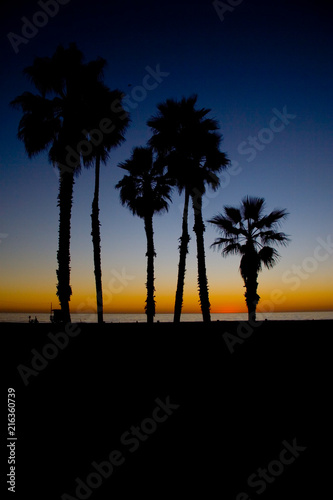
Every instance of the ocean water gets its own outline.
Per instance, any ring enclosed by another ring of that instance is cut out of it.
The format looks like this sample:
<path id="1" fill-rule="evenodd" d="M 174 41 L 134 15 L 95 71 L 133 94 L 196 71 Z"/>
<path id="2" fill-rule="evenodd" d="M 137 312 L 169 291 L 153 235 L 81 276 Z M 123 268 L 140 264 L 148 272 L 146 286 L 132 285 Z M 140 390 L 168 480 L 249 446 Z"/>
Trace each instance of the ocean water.
<path id="1" fill-rule="evenodd" d="M 333 311 L 316 311 L 314 312 L 285 312 L 257 313 L 257 320 L 310 320 L 333 319 Z M 8 322 L 27 323 L 29 319 L 29 315 L 35 319 L 35 315 L 40 323 L 50 323 L 50 313 L 37 313 L 31 312 L 30 314 L 24 313 L 0 313 L 0 322 Z M 127 323 L 146 322 L 146 314 L 104 314 L 104 321 L 107 323 Z M 217 313 L 211 315 L 212 321 L 247 321 L 247 313 Z M 88 323 L 97 323 L 97 314 L 72 313 L 71 318 L 73 323 L 85 322 Z M 180 317 L 182 322 L 189 322 L 202 321 L 202 314 L 184 314 Z M 173 322 L 173 314 L 156 314 L 155 318 L 155 322 Z"/>

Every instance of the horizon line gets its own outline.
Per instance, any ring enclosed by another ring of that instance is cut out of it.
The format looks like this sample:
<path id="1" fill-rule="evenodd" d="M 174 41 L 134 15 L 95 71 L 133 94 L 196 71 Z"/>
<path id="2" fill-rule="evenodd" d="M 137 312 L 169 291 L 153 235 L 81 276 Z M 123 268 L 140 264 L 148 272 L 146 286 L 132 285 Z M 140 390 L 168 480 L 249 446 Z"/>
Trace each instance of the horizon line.
<path id="1" fill-rule="evenodd" d="M 304 309 L 269 311 L 258 311 L 257 309 L 257 314 L 285 313 L 312 312 L 333 312 L 333 307 L 332 309 L 328 309 Z M 21 310 L 1 311 L 0 309 L 0 314 L 29 314 L 31 311 L 31 314 L 50 314 L 50 311 L 40 310 Z M 116 315 L 139 314 L 146 315 L 146 313 L 141 311 L 139 312 L 123 312 L 125 311 L 117 312 L 105 312 L 104 310 L 104 315 L 108 315 L 112 314 Z M 211 311 L 211 314 L 247 314 L 247 311 L 229 311 L 219 312 Z M 74 311 L 69 314 L 86 314 L 97 315 L 97 311 L 91 312 L 82 312 L 84 311 L 76 312 Z M 196 312 L 182 312 L 182 314 L 195 314 L 202 315 L 201 310 Z M 169 312 L 158 312 L 154 315 L 169 314 L 174 314 L 174 310 Z"/>

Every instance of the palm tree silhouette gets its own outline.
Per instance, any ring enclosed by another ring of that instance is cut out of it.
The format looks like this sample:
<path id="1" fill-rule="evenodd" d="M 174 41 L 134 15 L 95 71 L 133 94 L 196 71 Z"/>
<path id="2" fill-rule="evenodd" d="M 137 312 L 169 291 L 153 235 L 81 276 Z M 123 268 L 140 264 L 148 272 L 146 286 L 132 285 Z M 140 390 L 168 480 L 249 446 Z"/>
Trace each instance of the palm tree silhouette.
<path id="1" fill-rule="evenodd" d="M 110 150 L 120 145 L 125 140 L 124 135 L 129 123 L 129 115 L 122 107 L 121 102 L 124 94 L 118 90 L 110 90 L 100 81 L 96 79 L 96 89 L 89 104 L 90 108 L 88 113 L 90 125 L 89 131 L 85 130 L 86 136 L 89 142 L 88 151 L 92 152 L 82 158 L 86 168 L 95 165 L 95 185 L 91 216 L 94 265 L 98 323 L 103 323 L 103 303 L 102 282 L 101 259 L 101 245 L 99 211 L 99 198 L 100 168 L 101 162 L 105 164 L 109 158 L 109 154 Z M 106 63 L 105 59 L 100 59 L 96 62 L 100 65 L 100 71 L 99 75 L 101 78 L 103 69 Z M 95 73 L 91 70 L 91 77 Z"/>
<path id="2" fill-rule="evenodd" d="M 216 225 L 223 236 L 215 240 L 211 247 L 217 246 L 218 249 L 222 249 L 222 256 L 241 254 L 240 271 L 246 290 L 245 295 L 248 312 L 248 320 L 256 321 L 256 307 L 260 298 L 257 292 L 258 283 L 257 279 L 263 265 L 269 269 L 275 266 L 280 256 L 277 251 L 270 244 L 286 245 L 290 240 L 285 234 L 277 230 L 282 220 L 289 215 L 284 209 L 275 209 L 269 215 L 264 215 L 265 202 L 264 198 L 247 197 L 242 200 L 241 206 L 237 208 L 224 206 L 224 214 L 218 214 L 207 222 Z"/>
<path id="3" fill-rule="evenodd" d="M 117 183 L 116 188 L 120 190 L 120 197 L 122 204 L 128 207 L 134 215 L 138 216 L 144 220 L 144 224 L 147 241 L 147 281 L 146 285 L 147 291 L 146 308 L 147 322 L 152 324 L 155 315 L 154 280 L 154 259 L 156 255 L 154 247 L 153 228 L 153 215 L 156 213 L 161 213 L 168 210 L 168 202 L 171 201 L 170 194 L 171 188 L 169 180 L 166 175 L 161 174 L 160 170 L 155 161 L 152 148 L 146 147 L 136 147 L 133 151 L 130 159 L 119 164 L 120 167 L 128 171 L 129 175 L 125 175 L 122 180 Z"/>
<path id="4" fill-rule="evenodd" d="M 206 183 L 216 190 L 219 185 L 219 180 L 216 174 L 228 166 L 229 161 L 224 153 L 218 150 L 223 137 L 216 132 L 219 128 L 217 121 L 206 117 L 210 109 L 195 109 L 197 95 L 186 98 L 182 98 L 179 102 L 169 98 L 165 103 L 158 104 L 158 114 L 150 118 L 147 123 L 153 130 L 153 135 L 149 143 L 158 153 L 160 161 L 167 166 L 169 177 L 174 180 L 179 192 L 185 192 L 185 200 L 182 221 L 182 234 L 180 238 L 177 287 L 175 301 L 174 322 L 179 322 L 182 308 L 187 255 L 190 238 L 188 231 L 188 217 L 189 201 L 191 196 L 194 213 L 194 231 L 196 235 L 198 270 L 198 282 L 200 303 L 204 321 L 210 321 L 210 307 L 205 260 L 204 235 L 205 227 L 202 216 L 202 197 L 205 192 Z"/>
<path id="5" fill-rule="evenodd" d="M 23 141 L 27 153 L 30 158 L 49 148 L 49 161 L 59 169 L 59 192 L 58 196 L 59 216 L 59 237 L 57 257 L 58 263 L 57 276 L 58 280 L 57 293 L 61 307 L 63 321 L 71 322 L 69 304 L 72 293 L 70 282 L 70 226 L 74 180 L 74 174 L 80 173 L 81 163 L 81 152 L 76 150 L 84 137 L 82 130 L 89 125 L 87 109 L 89 100 L 96 90 L 96 80 L 99 74 L 99 64 L 83 64 L 83 55 L 73 43 L 66 49 L 59 45 L 52 57 L 36 58 L 32 66 L 25 68 L 24 72 L 37 90 L 37 95 L 27 91 L 14 99 L 11 103 L 14 107 L 21 109 L 23 114 L 19 124 L 18 138 Z M 94 77 L 90 76 L 94 67 Z"/>

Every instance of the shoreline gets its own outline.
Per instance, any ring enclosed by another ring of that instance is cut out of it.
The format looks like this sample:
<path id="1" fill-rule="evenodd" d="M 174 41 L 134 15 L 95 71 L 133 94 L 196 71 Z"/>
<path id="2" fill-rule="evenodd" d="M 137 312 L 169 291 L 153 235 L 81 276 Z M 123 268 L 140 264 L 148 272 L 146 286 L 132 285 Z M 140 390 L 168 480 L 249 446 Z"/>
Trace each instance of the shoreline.
<path id="1" fill-rule="evenodd" d="M 191 324 L 208 326 L 219 324 L 228 324 L 249 323 L 248 319 L 242 320 L 213 320 L 208 323 L 201 321 L 180 321 L 180 323 L 175 323 L 171 321 L 156 321 L 151 324 L 143 321 L 117 322 L 118 321 L 104 322 L 101 326 L 98 322 L 73 321 L 69 324 L 76 324 L 94 326 L 99 326 L 103 327 L 109 325 L 143 325 L 151 327 L 162 325 L 172 325 L 174 326 Z M 251 321 L 250 324 L 258 325 L 269 323 L 277 324 L 278 323 L 293 323 L 324 322 L 333 322 L 333 318 L 329 320 L 325 318 L 321 319 L 269 319 L 260 320 Z M 0 325 L 15 325 L 19 326 L 23 325 L 27 325 L 31 327 L 48 326 L 60 326 L 65 324 L 63 323 L 40 322 L 36 323 L 20 322 L 8 321 L 0 321 Z"/>
<path id="2" fill-rule="evenodd" d="M 333 311 L 314 311 L 306 312 L 289 312 L 257 313 L 257 323 L 265 320 L 270 321 L 276 321 L 333 320 Z M 8 323 L 27 324 L 30 316 L 33 321 L 36 317 L 39 324 L 51 324 L 50 319 L 50 314 L 44 313 L 39 314 L 34 312 L 29 314 L 15 313 L 0 313 L 0 324 Z M 141 324 L 147 324 L 147 319 L 145 314 L 126 314 L 106 313 L 104 316 L 104 323 L 109 324 L 117 324 L 121 323 L 132 324 L 140 323 Z M 248 321 L 248 313 L 211 313 L 211 323 L 220 322 L 231 322 Z M 98 324 L 97 318 L 97 314 L 90 314 L 72 313 L 71 318 L 72 323 Z M 181 319 L 180 324 L 195 323 L 203 323 L 202 315 L 198 313 L 183 313 Z M 154 319 L 154 324 L 159 323 L 165 323 L 174 324 L 174 314 L 165 313 L 157 313 Z"/>
<path id="3" fill-rule="evenodd" d="M 313 338 L 315 332 L 321 332 L 332 331 L 333 319 L 303 320 L 266 320 L 253 322 L 243 321 L 213 321 L 209 323 L 199 322 L 181 322 L 177 324 L 170 322 L 157 322 L 150 324 L 141 322 L 131 323 L 105 323 L 101 324 L 80 322 L 64 324 L 60 323 L 15 323 L 11 322 L 1 323 L 2 335 L 11 341 L 15 339 L 19 342 L 24 339 L 25 342 L 39 337 L 44 338 L 50 333 L 56 334 L 62 332 L 70 336 L 87 336 L 93 345 L 96 333 L 106 343 L 111 342 L 115 339 L 120 342 L 122 338 L 140 338 L 145 335 L 163 339 L 168 337 L 173 345 L 176 339 L 179 344 L 188 342 L 189 336 L 201 338 L 204 344 L 206 338 L 218 337 L 225 338 L 229 335 L 235 335 L 244 340 L 252 336 L 255 331 L 256 337 L 261 336 L 273 338 L 282 345 L 285 339 Z M 19 345 L 15 344 L 14 349 L 19 349 Z"/>

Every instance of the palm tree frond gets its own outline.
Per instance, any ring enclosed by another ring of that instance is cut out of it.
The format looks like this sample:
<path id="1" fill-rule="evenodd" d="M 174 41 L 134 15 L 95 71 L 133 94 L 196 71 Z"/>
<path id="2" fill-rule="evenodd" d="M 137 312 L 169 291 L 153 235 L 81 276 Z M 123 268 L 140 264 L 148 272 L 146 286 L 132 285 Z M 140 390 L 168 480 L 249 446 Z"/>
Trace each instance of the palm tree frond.
<path id="1" fill-rule="evenodd" d="M 280 256 L 276 249 L 273 248 L 269 246 L 265 246 L 258 252 L 258 256 L 260 261 L 260 269 L 262 264 L 267 268 L 270 269 L 274 267 L 277 263 L 280 257 Z"/>
<path id="2" fill-rule="evenodd" d="M 265 201 L 264 198 L 252 197 L 246 196 L 242 201 L 242 215 L 245 220 L 249 220 L 258 221 L 260 218 L 265 205 Z"/>
<path id="3" fill-rule="evenodd" d="M 220 214 L 207 221 L 210 223 L 215 225 L 219 231 L 226 235 L 227 236 L 234 236 L 238 237 L 238 236 L 243 233 L 241 229 L 236 227 L 233 223 L 233 221 L 221 214 Z"/>
<path id="4" fill-rule="evenodd" d="M 223 249 L 222 255 L 224 256 L 231 255 L 242 254 L 242 247 L 239 243 L 235 242 L 232 242 L 225 246 Z"/>
<path id="5" fill-rule="evenodd" d="M 280 225 L 282 221 L 283 220 L 287 218 L 289 214 L 286 210 L 282 209 L 276 209 L 266 216 L 262 217 L 261 219 L 256 226 L 258 229 L 265 228 L 269 229 L 274 227 Z"/>
<path id="6" fill-rule="evenodd" d="M 240 209 L 229 206 L 225 206 L 224 209 L 226 216 L 229 220 L 235 224 L 240 224 L 241 220 L 242 222 L 242 217 Z"/>
<path id="7" fill-rule="evenodd" d="M 281 245 L 286 246 L 290 241 L 290 239 L 285 233 L 281 232 L 276 232 L 272 230 L 268 230 L 270 231 L 260 231 L 259 235 L 264 245 L 265 244 L 270 242 L 274 242 Z"/>

